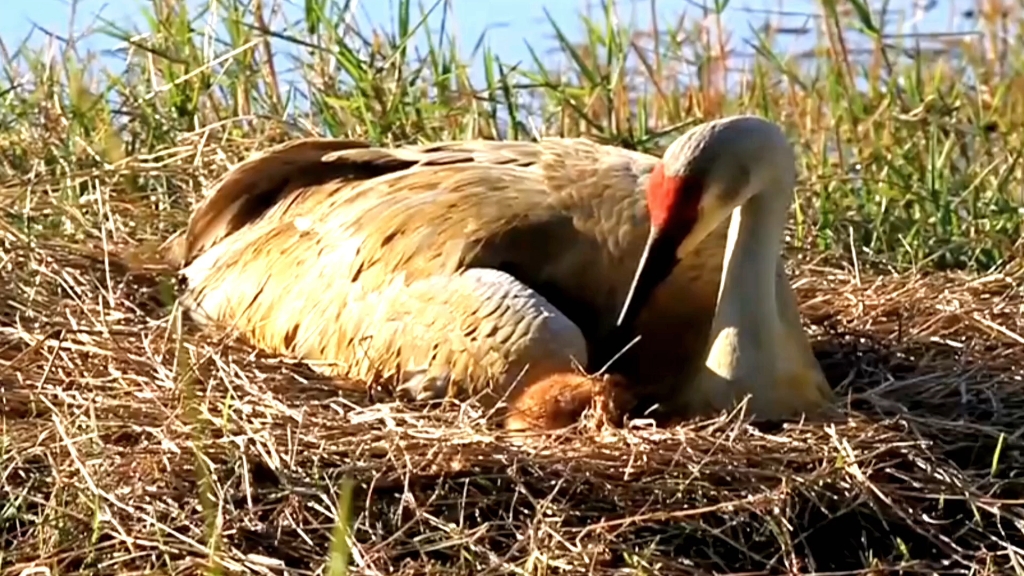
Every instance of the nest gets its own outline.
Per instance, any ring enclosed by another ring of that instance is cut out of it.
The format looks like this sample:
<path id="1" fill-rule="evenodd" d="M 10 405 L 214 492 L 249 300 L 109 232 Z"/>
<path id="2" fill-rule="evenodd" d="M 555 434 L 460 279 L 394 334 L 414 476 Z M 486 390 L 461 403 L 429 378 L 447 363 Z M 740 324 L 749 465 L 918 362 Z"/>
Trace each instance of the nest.
<path id="1" fill-rule="evenodd" d="M 490 425 L 472 404 L 427 408 L 375 401 L 314 375 L 300 365 L 262 356 L 241 344 L 200 335 L 171 320 L 166 301 L 172 279 L 133 272 L 106 258 L 8 236 L 2 250 L 5 297 L 0 304 L 0 354 L 3 401 L 2 486 L 6 503 L 0 519 L 0 574 L 44 566 L 62 574 L 130 572 L 312 574 L 347 552 L 353 574 L 537 574 L 888 573 L 892 571 L 990 574 L 1024 572 L 1024 308 L 1020 290 L 1010 278 L 948 275 L 867 277 L 803 262 L 792 276 L 820 359 L 840 398 L 842 417 L 826 422 L 796 422 L 771 429 L 751 425 L 741 410 L 664 429 L 637 422 L 624 428 L 582 427 L 549 434 L 510 434 Z"/>

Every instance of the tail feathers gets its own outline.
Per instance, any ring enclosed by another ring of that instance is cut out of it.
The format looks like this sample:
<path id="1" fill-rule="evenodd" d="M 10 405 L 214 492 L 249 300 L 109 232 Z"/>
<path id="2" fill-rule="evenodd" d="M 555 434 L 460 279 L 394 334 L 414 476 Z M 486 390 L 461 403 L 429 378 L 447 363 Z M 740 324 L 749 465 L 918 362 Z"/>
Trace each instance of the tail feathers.
<path id="1" fill-rule="evenodd" d="M 172 267 L 177 270 L 181 268 L 185 263 L 187 248 L 187 236 L 184 229 L 175 233 L 158 247 L 156 251 L 156 257 L 166 265 Z"/>
<path id="2" fill-rule="evenodd" d="M 108 260 L 115 260 L 123 266 L 128 272 L 152 274 L 176 274 L 184 262 L 184 234 L 176 234 L 166 241 L 160 243 L 156 241 L 143 242 L 135 246 L 107 253 L 105 257 Z"/>

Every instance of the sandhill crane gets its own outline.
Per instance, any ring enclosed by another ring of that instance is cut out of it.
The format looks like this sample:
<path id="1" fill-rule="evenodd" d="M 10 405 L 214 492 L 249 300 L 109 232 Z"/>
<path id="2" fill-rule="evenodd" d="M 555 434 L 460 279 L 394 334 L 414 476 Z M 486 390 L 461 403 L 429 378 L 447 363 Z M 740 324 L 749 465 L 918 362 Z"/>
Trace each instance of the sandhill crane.
<path id="1" fill-rule="evenodd" d="M 802 328 L 795 297 L 781 264 L 783 232 L 796 178 L 795 155 L 779 126 L 755 116 L 737 116 L 700 124 L 676 140 L 661 158 L 580 139 L 543 139 L 537 142 L 459 141 L 388 149 L 348 140 L 304 139 L 280 146 L 232 168 L 195 210 L 185 233 L 171 244 L 185 287 L 181 302 L 197 322 L 232 326 L 254 345 L 273 353 L 304 359 L 322 373 L 363 381 L 383 379 L 397 383 L 401 394 L 420 400 L 473 396 L 489 407 L 504 398 L 514 409 L 523 389 L 550 378 L 569 383 L 578 366 L 600 368 L 634 333 L 642 336 L 613 366 L 635 391 L 673 411 L 690 415 L 726 408 L 749 392 L 748 409 L 760 418 L 777 419 L 820 409 L 832 396 Z M 553 419 L 538 418 L 533 425 L 546 428 Z"/>

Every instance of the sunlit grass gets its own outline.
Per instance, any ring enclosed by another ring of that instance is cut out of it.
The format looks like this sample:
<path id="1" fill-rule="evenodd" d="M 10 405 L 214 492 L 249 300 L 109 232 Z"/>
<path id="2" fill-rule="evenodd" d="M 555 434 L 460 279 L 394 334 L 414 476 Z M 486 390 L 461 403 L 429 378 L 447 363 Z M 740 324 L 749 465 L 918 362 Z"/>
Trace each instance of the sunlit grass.
<path id="1" fill-rule="evenodd" d="M 173 150 L 199 137 L 211 147 L 237 142 L 226 162 L 268 141 L 309 134 L 367 138 L 379 144 L 458 138 L 531 138 L 540 135 L 584 135 L 649 151 L 694 122 L 727 114 L 760 113 L 785 125 L 798 149 L 803 176 L 793 245 L 906 267 L 992 268 L 1007 264 L 1020 251 L 1022 170 L 1019 166 L 1024 93 L 1012 62 L 1024 61 L 1024 44 L 998 33 L 999 21 L 981 27 L 982 34 L 946 41 L 948 51 L 913 58 L 914 40 L 889 40 L 878 34 L 877 17 L 857 1 L 845 16 L 823 5 L 815 59 L 773 52 L 772 32 L 754 32 L 754 47 L 724 45 L 723 35 L 701 34 L 691 18 L 679 26 L 655 19 L 653 30 L 632 30 L 618 24 L 612 6 L 577 23 L 549 23 L 557 54 L 532 46 L 533 62 L 509 64 L 485 38 L 454 37 L 448 5 L 436 1 L 417 10 L 407 1 L 396 2 L 396 21 L 373 29 L 356 28 L 345 2 L 310 0 L 285 12 L 302 18 L 287 22 L 279 5 L 210 2 L 190 11 L 178 2 L 152 1 L 131 30 L 101 23 L 95 32 L 123 40 L 124 69 L 101 65 L 95 54 L 81 53 L 77 45 L 36 35 L 24 46 L 4 46 L 0 88 L 4 200 L 12 220 L 74 235 L 86 233 L 73 219 L 99 217 L 92 193 L 102 187 L 113 201 L 158 211 L 159 220 L 134 222 L 136 236 L 178 228 L 198 183 L 189 178 L 204 170 Z M 105 170 L 97 181 L 74 175 L 94 166 Z M 54 205 L 45 217 L 29 208 L 40 200 Z M 853 45 L 870 48 L 867 54 L 851 55 Z"/>

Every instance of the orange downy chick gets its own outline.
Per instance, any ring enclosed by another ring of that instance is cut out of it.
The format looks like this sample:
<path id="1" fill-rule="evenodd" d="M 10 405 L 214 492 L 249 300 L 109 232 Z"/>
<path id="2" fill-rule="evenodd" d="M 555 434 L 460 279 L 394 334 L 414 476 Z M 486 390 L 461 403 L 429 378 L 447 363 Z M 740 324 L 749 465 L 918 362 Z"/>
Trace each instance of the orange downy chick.
<path id="1" fill-rule="evenodd" d="M 636 403 L 625 379 L 617 375 L 588 376 L 583 374 L 562 372 L 550 375 L 527 388 L 510 406 L 503 426 L 508 430 L 552 430 L 567 427 L 577 422 L 589 407 L 597 417 L 619 426 L 628 411 Z"/>

